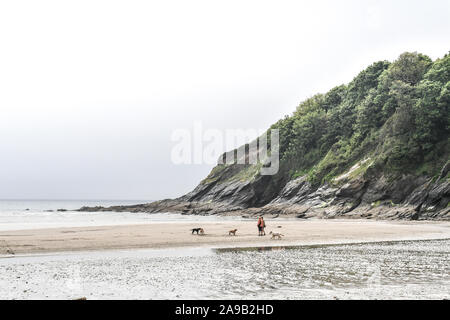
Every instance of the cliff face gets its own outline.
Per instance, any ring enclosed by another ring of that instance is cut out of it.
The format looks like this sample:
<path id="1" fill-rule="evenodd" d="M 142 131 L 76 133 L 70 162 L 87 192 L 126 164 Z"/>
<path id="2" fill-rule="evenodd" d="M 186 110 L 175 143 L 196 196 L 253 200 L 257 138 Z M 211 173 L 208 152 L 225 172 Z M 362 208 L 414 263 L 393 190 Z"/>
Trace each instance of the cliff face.
<path id="1" fill-rule="evenodd" d="M 220 178 L 213 182 L 203 182 L 191 192 L 177 199 L 164 200 L 151 203 L 132 206 L 121 206 L 106 208 L 82 208 L 81 211 L 96 211 L 103 210 L 145 212 L 176 212 L 186 214 L 225 214 L 249 216 L 260 215 L 283 215 L 301 218 L 317 217 L 322 218 L 365 218 L 388 219 L 425 220 L 450 220 L 450 183 L 448 178 L 450 163 L 446 164 L 436 180 L 425 176 L 415 176 L 407 173 L 396 179 L 391 180 L 384 175 L 369 171 L 364 174 L 354 177 L 347 177 L 345 173 L 332 183 L 327 183 L 317 187 L 312 186 L 307 177 L 303 176 L 289 181 L 278 191 L 271 191 L 265 188 L 270 180 L 270 176 L 259 176 L 247 181 L 231 181 L 221 182 Z"/>
<path id="2" fill-rule="evenodd" d="M 312 186 L 305 175 L 287 182 L 285 186 L 278 191 L 271 192 L 264 188 L 270 178 L 258 177 L 250 181 L 209 182 L 200 184 L 196 189 L 181 198 L 156 202 L 140 206 L 136 211 L 157 212 L 180 212 L 186 214 L 229 214 L 249 216 L 262 214 L 267 215 L 287 215 L 302 218 L 316 217 L 325 218 L 367 218 L 390 219 L 425 220 L 450 220 L 450 209 L 448 205 L 450 198 L 450 183 L 447 177 L 450 166 L 448 163 L 442 170 L 442 174 L 437 180 L 424 176 L 417 176 L 406 174 L 391 181 L 384 174 L 368 173 L 353 177 L 345 177 L 345 173 L 339 180 L 316 187 Z"/>
<path id="3" fill-rule="evenodd" d="M 393 63 L 384 61 L 375 63 L 359 74 L 351 83 L 334 88 L 327 93 L 317 95 L 300 104 L 293 114 L 275 123 L 270 129 L 278 129 L 280 134 L 280 168 L 277 174 L 270 176 L 261 175 L 262 164 L 220 164 L 191 192 L 177 199 L 160 201 L 129 207 L 95 208 L 82 208 L 82 210 L 104 210 L 162 212 L 180 212 L 185 214 L 292 215 L 301 218 L 316 217 L 329 218 L 340 217 L 420 220 L 425 219 L 450 220 L 450 160 L 450 55 L 434 61 L 423 55 L 415 53 L 406 53 Z"/>

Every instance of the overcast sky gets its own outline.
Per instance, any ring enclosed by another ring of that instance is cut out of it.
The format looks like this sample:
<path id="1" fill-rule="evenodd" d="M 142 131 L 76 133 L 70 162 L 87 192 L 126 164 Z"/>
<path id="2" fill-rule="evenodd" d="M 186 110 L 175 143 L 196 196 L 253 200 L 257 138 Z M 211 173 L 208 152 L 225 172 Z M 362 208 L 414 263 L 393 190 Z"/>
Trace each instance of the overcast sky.
<path id="1" fill-rule="evenodd" d="M 179 128 L 192 129 L 195 121 L 201 121 L 206 129 L 248 128 L 263 129 L 293 110 L 305 98 L 351 80 L 361 69 L 378 60 L 393 60 L 403 51 L 419 51 L 435 59 L 450 51 L 450 1 L 391 1 L 244 1 L 166 1 L 59 1 L 0 1 L 0 199 L 156 199 L 179 196 L 191 190 L 212 169 L 211 165 L 176 165 L 171 162 L 171 133 Z"/>

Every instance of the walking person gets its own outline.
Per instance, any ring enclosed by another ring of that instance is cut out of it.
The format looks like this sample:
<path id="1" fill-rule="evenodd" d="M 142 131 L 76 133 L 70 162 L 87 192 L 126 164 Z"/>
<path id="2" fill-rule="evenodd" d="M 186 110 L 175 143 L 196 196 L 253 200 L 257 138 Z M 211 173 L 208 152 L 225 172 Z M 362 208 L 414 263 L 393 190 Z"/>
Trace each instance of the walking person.
<path id="1" fill-rule="evenodd" d="M 266 235 L 265 231 L 266 225 L 263 217 L 261 215 L 261 221 L 262 221 L 261 225 L 262 229 L 262 235 L 264 236 Z"/>
<path id="2" fill-rule="evenodd" d="M 257 226 L 258 230 L 258 236 L 261 236 L 262 235 L 262 231 L 260 230 L 262 230 L 260 224 L 261 226 L 261 219 L 262 217 L 261 216 L 259 217 L 258 218 Z"/>
<path id="3" fill-rule="evenodd" d="M 258 234 L 259 232 L 258 236 L 262 236 L 265 235 L 265 230 L 264 232 L 265 224 L 264 220 L 262 216 L 261 215 L 258 219 L 257 225 L 258 229 Z"/>

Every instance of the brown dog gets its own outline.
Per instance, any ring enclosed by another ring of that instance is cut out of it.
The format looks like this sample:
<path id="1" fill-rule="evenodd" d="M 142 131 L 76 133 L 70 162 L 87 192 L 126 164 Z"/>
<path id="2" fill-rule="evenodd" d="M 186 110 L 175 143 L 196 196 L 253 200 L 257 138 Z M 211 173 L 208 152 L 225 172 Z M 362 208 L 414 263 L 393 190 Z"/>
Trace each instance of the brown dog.
<path id="1" fill-rule="evenodd" d="M 275 233 L 271 231 L 269 234 L 271 234 L 271 239 L 277 239 L 281 240 L 284 235 L 280 233 Z"/>
<path id="2" fill-rule="evenodd" d="M 229 231 L 229 235 L 232 236 L 230 235 L 236 236 L 237 229 L 234 229 Z"/>

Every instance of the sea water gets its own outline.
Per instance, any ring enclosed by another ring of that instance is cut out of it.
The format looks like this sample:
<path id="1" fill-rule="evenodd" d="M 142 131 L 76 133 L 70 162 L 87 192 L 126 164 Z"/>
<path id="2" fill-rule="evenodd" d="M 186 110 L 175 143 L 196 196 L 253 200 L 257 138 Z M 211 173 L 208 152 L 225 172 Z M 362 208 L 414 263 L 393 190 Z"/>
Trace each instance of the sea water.
<path id="1" fill-rule="evenodd" d="M 129 212 L 80 212 L 76 210 L 84 206 L 100 206 L 107 207 L 112 206 L 141 204 L 151 202 L 148 200 L 0 200 L 0 231 L 33 229 L 67 227 L 98 226 L 123 225 L 129 224 L 154 223 L 186 222 L 187 221 L 213 221 L 231 219 L 237 219 L 232 217 L 202 216 L 191 216 L 173 213 L 162 213 L 152 214 L 140 212 L 135 213 Z M 58 211 L 59 208 L 68 211 Z"/>

